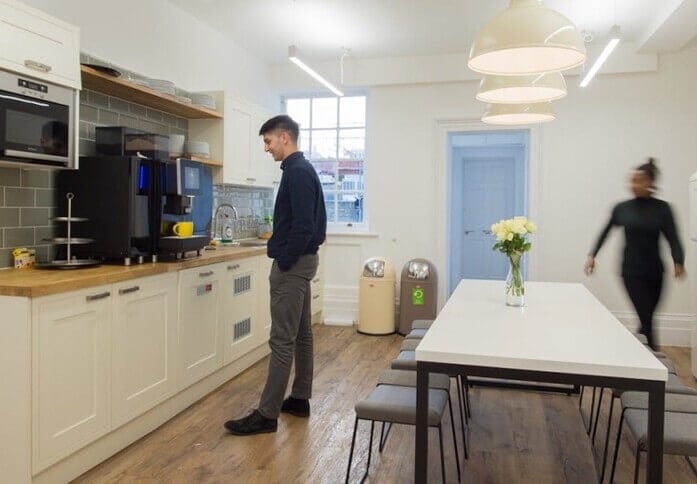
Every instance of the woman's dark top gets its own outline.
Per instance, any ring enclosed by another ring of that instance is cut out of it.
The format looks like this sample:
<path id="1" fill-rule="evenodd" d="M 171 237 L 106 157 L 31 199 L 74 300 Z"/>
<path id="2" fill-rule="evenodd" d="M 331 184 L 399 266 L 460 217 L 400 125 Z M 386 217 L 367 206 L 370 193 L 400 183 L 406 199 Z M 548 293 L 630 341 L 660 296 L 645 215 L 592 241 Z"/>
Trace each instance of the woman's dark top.
<path id="1" fill-rule="evenodd" d="M 622 276 L 637 276 L 660 277 L 663 272 L 663 266 L 659 253 L 659 235 L 662 231 L 670 246 L 672 257 L 675 264 L 684 265 L 684 251 L 678 237 L 671 209 L 667 202 L 651 197 L 639 197 L 620 203 L 614 207 L 610 220 L 600 235 L 591 254 L 595 257 L 613 226 L 624 226 L 625 238 L 625 244 L 622 271 Z"/>

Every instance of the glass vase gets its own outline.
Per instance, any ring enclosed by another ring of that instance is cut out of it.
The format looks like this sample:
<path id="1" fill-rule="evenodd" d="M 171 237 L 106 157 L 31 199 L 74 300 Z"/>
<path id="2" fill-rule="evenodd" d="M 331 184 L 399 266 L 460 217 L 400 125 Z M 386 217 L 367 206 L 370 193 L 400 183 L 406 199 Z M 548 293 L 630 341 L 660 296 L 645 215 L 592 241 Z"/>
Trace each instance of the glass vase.
<path id="1" fill-rule="evenodd" d="M 509 270 L 506 279 L 506 304 L 510 306 L 524 306 L 524 296 L 525 292 L 524 287 L 524 282 L 521 270 L 522 253 L 512 253 L 508 255 L 509 263 Z"/>

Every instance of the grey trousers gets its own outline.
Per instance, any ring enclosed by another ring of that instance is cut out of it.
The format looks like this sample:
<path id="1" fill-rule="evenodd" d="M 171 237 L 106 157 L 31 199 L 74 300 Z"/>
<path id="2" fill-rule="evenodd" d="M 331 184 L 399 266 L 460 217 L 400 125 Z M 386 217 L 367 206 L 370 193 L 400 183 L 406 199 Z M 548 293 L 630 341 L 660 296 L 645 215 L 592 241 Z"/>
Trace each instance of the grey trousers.
<path id="1" fill-rule="evenodd" d="M 300 399 L 310 399 L 312 391 L 313 367 L 313 339 L 311 325 L 311 293 L 310 282 L 316 273 L 318 265 L 318 255 L 305 255 L 288 271 L 282 272 L 274 260 L 269 277 L 272 323 L 269 343 L 271 353 L 266 384 L 262 393 L 258 410 L 266 418 L 278 419 L 290 375 L 293 358 L 295 358 L 295 376 L 290 396 Z"/>

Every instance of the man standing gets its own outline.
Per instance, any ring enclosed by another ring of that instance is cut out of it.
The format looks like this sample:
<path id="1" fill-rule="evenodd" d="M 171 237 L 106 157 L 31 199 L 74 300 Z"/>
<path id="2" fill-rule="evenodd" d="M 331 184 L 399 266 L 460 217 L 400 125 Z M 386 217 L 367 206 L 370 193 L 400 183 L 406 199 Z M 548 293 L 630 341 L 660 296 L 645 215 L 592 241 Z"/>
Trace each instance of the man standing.
<path id="1" fill-rule="evenodd" d="M 225 422 L 226 431 L 236 435 L 249 435 L 276 431 L 278 414 L 283 411 L 301 417 L 309 417 L 313 374 L 313 339 L 311 327 L 311 298 L 310 281 L 315 276 L 318 265 L 318 248 L 326 238 L 326 212 L 321 183 L 314 168 L 297 148 L 299 125 L 287 115 L 279 115 L 265 122 L 258 133 L 263 137 L 265 149 L 277 161 L 281 161 L 282 176 L 274 208 L 273 234 L 268 242 L 267 255 L 274 260 L 269 278 L 270 286 L 272 324 L 269 344 L 271 351 L 267 380 L 260 399 L 259 407 L 246 417 Z M 290 396 L 284 400 L 293 358 L 295 358 L 295 376 Z"/>

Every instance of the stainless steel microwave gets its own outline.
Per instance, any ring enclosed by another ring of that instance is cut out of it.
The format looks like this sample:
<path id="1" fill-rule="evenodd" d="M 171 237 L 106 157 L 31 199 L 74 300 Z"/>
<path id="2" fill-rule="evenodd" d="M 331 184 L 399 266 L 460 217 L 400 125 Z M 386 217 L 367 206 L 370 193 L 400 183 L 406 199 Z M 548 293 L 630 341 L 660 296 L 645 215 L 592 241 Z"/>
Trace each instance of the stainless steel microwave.
<path id="1" fill-rule="evenodd" d="M 57 85 L 6 71 L 0 71 L 0 162 L 5 166 L 16 164 L 61 168 L 75 168 L 77 141 L 76 128 L 78 93 L 75 89 Z"/>

